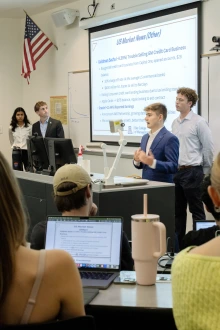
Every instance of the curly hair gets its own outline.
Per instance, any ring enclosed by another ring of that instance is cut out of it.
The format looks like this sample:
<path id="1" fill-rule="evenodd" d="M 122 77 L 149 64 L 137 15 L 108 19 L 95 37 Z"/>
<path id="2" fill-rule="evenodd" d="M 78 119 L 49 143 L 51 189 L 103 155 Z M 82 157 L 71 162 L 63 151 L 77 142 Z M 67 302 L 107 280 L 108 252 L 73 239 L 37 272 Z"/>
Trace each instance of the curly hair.
<path id="1" fill-rule="evenodd" d="M 12 131 L 14 132 L 16 127 L 17 127 L 17 123 L 18 123 L 16 118 L 16 114 L 19 112 L 23 112 L 24 114 L 24 123 L 25 127 L 28 127 L 28 124 L 30 124 L 30 120 L 29 122 L 27 115 L 25 111 L 22 107 L 19 107 L 15 109 L 12 117 L 11 120 L 10 126 L 12 127 Z"/>
<path id="2" fill-rule="evenodd" d="M 188 102 L 192 102 L 191 109 L 196 104 L 199 99 L 197 94 L 195 90 L 194 90 L 190 88 L 182 87 L 177 90 L 177 94 L 181 94 L 185 96 L 188 100 Z"/>

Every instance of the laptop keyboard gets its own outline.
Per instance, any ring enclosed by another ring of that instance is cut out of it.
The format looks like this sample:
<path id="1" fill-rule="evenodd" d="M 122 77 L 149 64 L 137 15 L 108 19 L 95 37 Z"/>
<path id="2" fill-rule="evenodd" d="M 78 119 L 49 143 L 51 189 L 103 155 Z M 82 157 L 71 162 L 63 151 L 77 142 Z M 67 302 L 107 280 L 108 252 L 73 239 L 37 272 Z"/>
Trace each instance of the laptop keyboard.
<path id="1" fill-rule="evenodd" d="M 109 279 L 112 275 L 112 273 L 99 272 L 95 272 L 81 271 L 80 274 L 81 278 L 84 279 L 96 279 L 105 280 Z"/>

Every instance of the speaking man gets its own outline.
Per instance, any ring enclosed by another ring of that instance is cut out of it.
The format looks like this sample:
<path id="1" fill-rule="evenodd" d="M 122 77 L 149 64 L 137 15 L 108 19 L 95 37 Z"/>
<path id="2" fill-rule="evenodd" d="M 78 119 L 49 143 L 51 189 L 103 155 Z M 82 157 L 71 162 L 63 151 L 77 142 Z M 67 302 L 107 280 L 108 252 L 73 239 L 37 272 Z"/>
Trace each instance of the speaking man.
<path id="1" fill-rule="evenodd" d="M 177 137 L 170 132 L 164 127 L 164 123 L 167 117 L 167 109 L 165 105 L 160 103 L 155 103 L 148 106 L 144 109 L 146 113 L 145 119 L 147 126 L 151 131 L 142 137 L 141 143 L 139 149 L 135 151 L 133 163 L 135 167 L 142 170 L 142 178 L 154 181 L 166 182 L 173 183 L 173 174 L 176 173 L 178 167 L 179 147 L 179 141 Z"/>

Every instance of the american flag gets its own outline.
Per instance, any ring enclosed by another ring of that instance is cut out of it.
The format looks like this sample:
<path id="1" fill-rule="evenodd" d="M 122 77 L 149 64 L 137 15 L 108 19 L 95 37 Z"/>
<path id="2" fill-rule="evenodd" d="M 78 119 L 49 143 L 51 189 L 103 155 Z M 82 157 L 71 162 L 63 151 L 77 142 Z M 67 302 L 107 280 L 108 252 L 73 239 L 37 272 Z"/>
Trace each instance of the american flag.
<path id="1" fill-rule="evenodd" d="M 24 48 L 22 66 L 22 71 L 21 75 L 25 78 L 27 79 L 29 85 L 30 76 L 31 72 L 35 70 L 36 70 L 36 64 L 38 61 L 46 52 L 53 44 L 48 38 L 38 27 L 26 13 L 26 20 L 24 38 Z"/>

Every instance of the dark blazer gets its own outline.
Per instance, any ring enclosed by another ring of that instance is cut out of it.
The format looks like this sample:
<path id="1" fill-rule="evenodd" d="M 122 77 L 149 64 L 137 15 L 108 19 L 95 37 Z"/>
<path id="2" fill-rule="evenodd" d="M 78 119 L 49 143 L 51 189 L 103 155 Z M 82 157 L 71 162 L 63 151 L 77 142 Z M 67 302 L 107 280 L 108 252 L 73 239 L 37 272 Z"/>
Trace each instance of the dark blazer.
<path id="1" fill-rule="evenodd" d="M 58 138 L 64 138 L 64 132 L 63 127 L 61 121 L 54 119 L 50 117 L 48 123 L 47 129 L 46 132 L 45 137 Z M 36 133 L 39 135 L 37 136 L 42 136 L 40 128 L 40 120 L 32 125 L 32 136 Z"/>
<path id="2" fill-rule="evenodd" d="M 143 169 L 142 174 L 142 178 L 154 181 L 166 182 L 173 183 L 173 174 L 177 172 L 178 167 L 179 149 L 179 142 L 178 138 L 164 127 L 163 127 L 156 136 L 150 148 L 156 160 L 156 167 L 154 170 L 147 165 L 140 162 L 140 166 L 133 165 L 139 169 Z M 149 138 L 149 134 L 145 134 L 142 138 L 140 146 L 142 151 L 146 152 L 146 146 Z"/>

